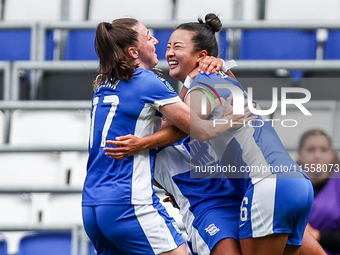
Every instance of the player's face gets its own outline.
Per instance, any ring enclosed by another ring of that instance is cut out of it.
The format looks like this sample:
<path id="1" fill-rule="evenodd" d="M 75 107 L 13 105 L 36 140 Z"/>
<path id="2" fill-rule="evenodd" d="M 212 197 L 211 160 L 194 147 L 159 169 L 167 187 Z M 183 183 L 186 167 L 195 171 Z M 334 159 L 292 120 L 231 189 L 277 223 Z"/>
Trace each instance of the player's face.
<path id="1" fill-rule="evenodd" d="M 138 22 L 134 28 L 138 33 L 138 58 L 141 62 L 139 66 L 143 68 L 151 70 L 154 66 L 158 64 L 158 60 L 157 55 L 155 52 L 156 48 L 154 46 L 158 44 L 158 40 L 154 37 L 150 35 L 148 29 L 142 23 Z"/>
<path id="2" fill-rule="evenodd" d="M 198 58 L 194 51 L 194 45 L 192 41 L 192 37 L 194 36 L 194 32 L 188 31 L 187 30 L 177 29 L 172 34 L 167 45 L 166 58 L 169 65 L 169 72 L 170 76 L 174 77 L 183 82 L 188 74 L 195 69 L 198 65 L 197 60 Z"/>
<path id="3" fill-rule="evenodd" d="M 304 145 L 299 153 L 299 158 L 302 164 L 310 164 L 306 166 L 311 168 L 311 164 L 315 164 L 315 168 L 317 168 L 317 164 L 319 164 L 321 168 L 327 166 L 324 166 L 332 163 L 334 158 L 334 153 L 328 140 L 326 136 L 320 135 L 312 135 L 307 138 Z M 319 175 L 318 176 L 314 175 L 310 175 L 311 178 L 317 178 L 322 177 L 319 173 L 315 173 Z M 312 173 L 307 173 L 310 174 Z"/>

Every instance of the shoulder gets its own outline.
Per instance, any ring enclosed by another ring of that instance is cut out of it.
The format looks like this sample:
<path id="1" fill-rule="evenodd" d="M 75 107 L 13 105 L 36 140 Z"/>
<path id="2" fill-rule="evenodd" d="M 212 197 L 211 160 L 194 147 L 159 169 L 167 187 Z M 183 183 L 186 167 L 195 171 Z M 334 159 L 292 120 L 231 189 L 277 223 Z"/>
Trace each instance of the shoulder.
<path id="1" fill-rule="evenodd" d="M 144 77 L 144 81 L 147 81 L 147 88 L 152 87 L 152 89 L 157 90 L 157 88 L 161 89 L 162 90 L 164 89 L 169 91 L 173 93 L 177 93 L 176 92 L 172 85 L 164 78 L 160 76 L 154 72 L 150 70 L 146 70 L 144 69 L 143 73 Z"/>

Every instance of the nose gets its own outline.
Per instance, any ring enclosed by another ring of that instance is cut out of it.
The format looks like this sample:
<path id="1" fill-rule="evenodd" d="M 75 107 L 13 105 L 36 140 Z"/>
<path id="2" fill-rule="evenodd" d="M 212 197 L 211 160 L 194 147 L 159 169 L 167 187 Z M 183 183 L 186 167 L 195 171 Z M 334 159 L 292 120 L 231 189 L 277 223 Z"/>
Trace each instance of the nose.
<path id="1" fill-rule="evenodd" d="M 165 55 L 166 58 L 172 56 L 173 56 L 173 51 L 171 47 L 169 46 L 168 45 Z"/>
<path id="2" fill-rule="evenodd" d="M 154 43 L 154 45 L 156 45 L 160 42 L 153 36 L 152 36 Z"/>
<path id="3" fill-rule="evenodd" d="M 317 149 L 314 154 L 315 159 L 318 161 L 322 158 L 323 154 L 323 152 L 319 149 Z"/>

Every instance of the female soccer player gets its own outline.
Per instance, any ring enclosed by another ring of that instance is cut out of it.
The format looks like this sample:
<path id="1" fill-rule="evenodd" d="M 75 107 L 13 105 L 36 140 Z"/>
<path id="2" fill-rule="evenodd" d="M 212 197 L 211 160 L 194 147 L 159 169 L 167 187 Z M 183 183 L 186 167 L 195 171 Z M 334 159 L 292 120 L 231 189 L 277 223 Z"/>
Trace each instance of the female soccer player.
<path id="1" fill-rule="evenodd" d="M 241 250 L 243 255 L 254 254 L 299 254 L 299 250 L 302 243 L 302 238 L 308 218 L 313 198 L 313 191 L 310 181 L 307 176 L 290 157 L 280 141 L 270 123 L 263 122 L 263 125 L 257 126 L 246 125 L 241 129 L 223 134 L 219 137 L 209 141 L 219 159 L 224 166 L 232 165 L 237 170 L 236 175 L 230 176 L 229 180 L 233 183 L 236 190 L 242 198 L 241 212 L 239 225 Z M 212 43 L 215 39 L 214 35 L 221 27 L 220 21 L 214 14 L 206 16 L 207 23 L 200 22 L 182 24 L 171 35 L 166 56 L 170 69 L 170 75 L 175 77 L 184 83 L 188 74 L 197 69 L 199 60 L 208 55 L 217 56 L 217 44 Z M 226 76 L 222 80 L 220 76 L 212 74 L 200 74 L 196 72 L 194 80 L 186 94 L 186 103 L 191 105 L 191 109 L 203 118 L 221 118 L 221 107 L 232 91 L 241 91 L 243 96 L 247 98 L 241 85 L 236 80 Z M 246 172 L 251 167 L 263 168 L 258 172 Z M 214 85 L 219 84 L 226 89 L 220 89 Z M 204 107 L 206 114 L 201 113 Z M 262 124 L 261 116 L 259 116 L 260 123 Z M 202 106 L 202 101 L 207 104 Z M 111 143 L 116 145 L 120 143 Z"/>
<path id="2" fill-rule="evenodd" d="M 155 155 L 155 150 L 143 151 L 123 160 L 113 160 L 105 156 L 103 149 L 107 140 L 130 133 L 140 137 L 150 135 L 161 128 L 161 120 L 159 112 L 175 125 L 187 132 L 194 130 L 194 138 L 205 139 L 215 136 L 231 127 L 227 125 L 211 130 L 212 122 L 203 120 L 194 115 L 190 115 L 189 108 L 182 102 L 169 83 L 150 70 L 158 63 L 155 47 L 158 41 L 150 35 L 146 27 L 135 19 L 118 19 L 110 23 L 101 23 L 97 26 L 95 42 L 96 51 L 100 61 L 99 79 L 96 85 L 92 103 L 91 130 L 89 144 L 89 155 L 82 199 L 84 227 L 98 254 L 187 254 L 184 242 L 174 220 L 170 218 L 156 196 L 152 186 L 153 180 L 153 167 Z M 243 119 L 247 117 L 227 115 L 225 119 Z"/>

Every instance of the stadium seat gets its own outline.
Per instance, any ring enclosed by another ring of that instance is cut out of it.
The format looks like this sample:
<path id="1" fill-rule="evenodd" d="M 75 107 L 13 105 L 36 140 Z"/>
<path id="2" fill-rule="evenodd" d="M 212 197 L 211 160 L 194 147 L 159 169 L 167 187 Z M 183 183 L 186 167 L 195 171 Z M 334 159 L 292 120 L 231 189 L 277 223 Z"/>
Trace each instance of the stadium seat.
<path id="1" fill-rule="evenodd" d="M 312 30 L 305 31 L 303 30 L 295 30 L 285 29 L 281 30 L 263 29 L 243 29 L 239 44 L 238 55 L 238 59 L 243 60 L 309 60 L 316 59 L 317 42 L 316 37 L 316 31 Z M 305 75 L 303 70 L 292 70 L 285 72 L 285 76 L 282 76 L 275 71 L 268 71 L 250 71 L 239 74 L 236 72 L 236 77 L 255 78 L 255 82 L 259 84 L 255 90 L 258 91 L 263 91 L 266 95 L 269 90 L 269 96 L 264 98 L 262 94 L 259 99 L 271 99 L 271 87 L 277 87 L 296 86 L 301 82 L 301 78 Z"/>
<path id="2" fill-rule="evenodd" d="M 11 0 L 6 2 L 4 6 L 4 21 L 21 21 L 26 20 L 24 21 L 33 20 L 60 20 L 61 16 L 61 0 L 51 0 L 47 1 L 43 0 Z"/>
<path id="3" fill-rule="evenodd" d="M 328 33 L 328 38 L 325 43 L 324 50 L 324 59 L 340 59 L 340 51 L 339 47 L 340 43 L 340 30 L 329 30 Z"/>
<path id="4" fill-rule="evenodd" d="M 228 60 L 229 58 L 229 47 L 228 34 L 227 30 L 221 30 L 218 34 L 217 40 L 218 38 L 219 52 L 219 58 L 221 58 L 225 60 Z"/>
<path id="5" fill-rule="evenodd" d="M 145 0 L 141 1 L 137 0 L 130 0 L 128 4 L 121 4 L 121 1 L 117 0 L 91 0 L 90 7 L 89 20 L 94 20 L 111 22 L 113 20 L 117 18 L 128 17 L 134 18 L 138 20 L 144 21 L 157 20 L 155 21 L 167 20 L 167 21 L 171 20 L 172 11 L 173 7 L 172 0 Z"/>
<path id="6" fill-rule="evenodd" d="M 96 76 L 96 72 L 92 70 L 76 71 L 69 71 L 47 70 L 49 71 L 44 71 L 38 89 L 38 100 L 91 100 L 93 95 L 93 83 Z M 22 97 L 26 96 L 21 94 L 21 98 Z"/>
<path id="7" fill-rule="evenodd" d="M 6 239 L 2 236 L 0 236 L 0 255 L 5 255 L 9 254 L 7 252 L 7 243 Z"/>
<path id="8" fill-rule="evenodd" d="M 181 22 L 193 22 L 197 21 L 198 16 L 199 17 L 204 20 L 205 15 L 209 13 L 214 13 L 219 16 L 221 20 L 233 20 L 233 0 L 213 0 L 209 1 L 201 0 L 177 0 L 177 19 Z"/>
<path id="9" fill-rule="evenodd" d="M 25 194 L 0 194 L 1 203 L 0 204 L 1 215 L 0 219 L 0 223 L 2 226 L 7 225 L 21 225 L 19 224 L 25 225 L 31 223 L 33 218 L 32 211 L 32 204 L 29 195 Z M 6 184 L 1 184 L 4 185 Z"/>
<path id="10" fill-rule="evenodd" d="M 62 169 L 60 166 L 60 154 L 56 153 L 1 153 L 0 158 L 2 165 L 0 172 L 0 184 L 4 186 L 12 185 L 17 186 L 31 187 L 42 186 L 46 187 L 66 184 L 66 173 L 67 169 Z"/>
<path id="11" fill-rule="evenodd" d="M 0 144 L 3 144 L 5 140 L 4 137 L 5 139 L 5 133 L 4 135 L 5 129 L 5 116 L 3 111 L 0 111 Z"/>
<path id="12" fill-rule="evenodd" d="M 71 251 L 72 247 L 71 242 L 72 240 L 70 232 L 34 232 L 36 233 L 29 234 L 23 237 L 20 241 L 19 246 L 19 250 L 17 255 L 47 255 L 45 254 L 52 255 L 71 255 Z"/>
<path id="13" fill-rule="evenodd" d="M 88 141 L 90 125 L 90 111 L 80 111 L 70 110 L 60 111 L 18 110 L 13 113 L 11 124 L 9 141 L 11 145 L 38 146 L 82 146 L 86 148 Z M 4 161 L 3 169 L 12 167 L 12 171 L 7 171 L 3 170 L 4 177 L 1 181 L 11 181 L 10 183 L 21 185 L 25 183 L 29 183 L 33 185 L 57 185 L 72 185 L 81 186 L 85 177 L 85 173 L 87 158 L 87 152 L 76 152 L 48 153 L 40 153 L 0 154 Z M 15 161 L 11 165 L 11 160 Z"/>
<path id="14" fill-rule="evenodd" d="M 4 30 L 0 30 L 0 43 L 1 47 L 0 52 L 0 60 L 12 61 L 23 60 L 31 60 L 31 29 L 6 29 Z"/>
<path id="15" fill-rule="evenodd" d="M 65 51 L 65 60 L 98 60 L 98 58 L 96 54 L 94 46 L 95 36 L 95 30 L 69 30 L 68 35 L 66 40 Z"/>
<path id="16" fill-rule="evenodd" d="M 43 213 L 44 213 L 43 217 L 43 222 L 49 224 L 56 225 L 60 224 L 65 225 L 81 225 L 82 223 L 81 195 L 81 193 L 77 193 L 73 194 L 49 194 L 48 199 L 44 204 Z M 83 170 L 86 171 L 86 169 Z"/>
<path id="17" fill-rule="evenodd" d="M 13 115 L 12 118 L 10 134 L 10 143 L 14 145 L 82 145 L 87 146 L 90 126 L 90 111 L 64 110 L 54 110 L 50 111 L 38 110 L 16 110 Z"/>
<path id="18" fill-rule="evenodd" d="M 55 47 L 54 36 L 54 31 L 52 30 L 48 30 L 47 32 L 46 30 L 45 41 L 45 60 L 54 60 L 54 51 Z"/>
<path id="19" fill-rule="evenodd" d="M 247 60 L 297 60 L 316 59 L 316 50 L 317 44 L 315 31 L 289 30 L 265 30 L 258 29 L 254 30 L 243 30 L 240 42 L 239 49 L 238 59 Z"/>
<path id="20" fill-rule="evenodd" d="M 334 20 L 339 19 L 340 13 L 340 2 L 337 0 L 324 0 L 321 5 L 319 0 L 298 0 L 300 1 L 292 0 L 284 0 L 286 1 L 278 0 L 266 0 L 266 7 L 265 11 L 267 20 L 305 20 L 313 21 L 320 20 Z"/>

